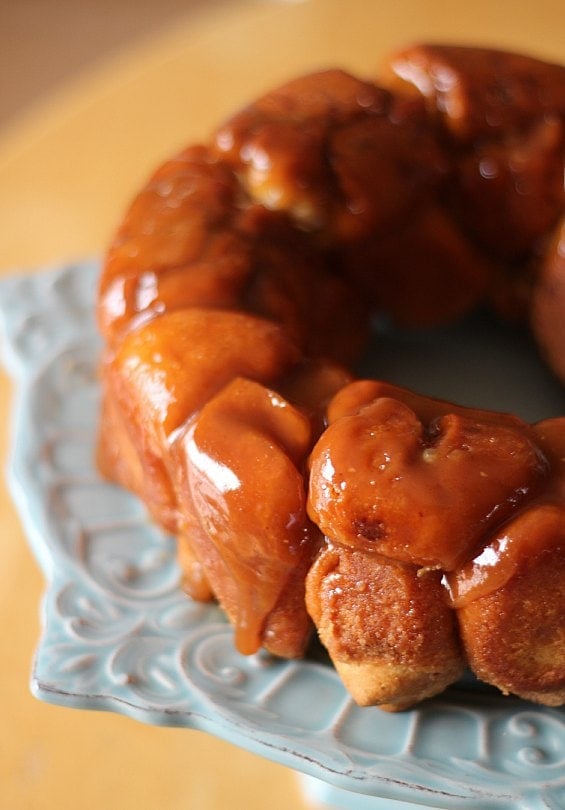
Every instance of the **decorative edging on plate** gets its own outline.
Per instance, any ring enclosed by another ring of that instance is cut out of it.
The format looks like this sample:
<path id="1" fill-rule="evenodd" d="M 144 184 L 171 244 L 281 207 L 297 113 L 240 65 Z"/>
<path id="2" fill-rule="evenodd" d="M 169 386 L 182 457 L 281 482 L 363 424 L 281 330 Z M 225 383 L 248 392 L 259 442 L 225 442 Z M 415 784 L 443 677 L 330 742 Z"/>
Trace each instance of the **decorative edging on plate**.
<path id="1" fill-rule="evenodd" d="M 98 262 L 85 261 L 37 274 L 12 277 L 0 283 L 0 320 L 5 361 L 18 385 L 9 479 L 27 535 L 49 582 L 43 605 L 43 632 L 36 652 L 32 688 L 38 698 L 61 705 L 117 711 L 147 723 L 199 728 L 353 793 L 431 806 L 501 810 L 565 809 L 565 713 L 462 686 L 409 712 L 394 714 L 354 706 L 333 669 L 315 661 L 287 662 L 260 655 L 244 658 L 234 650 L 231 631 L 218 608 L 191 602 L 181 591 L 173 541 L 151 525 L 137 499 L 100 479 L 93 464 L 98 408 L 97 358 L 100 345 L 94 324 L 93 309 Z"/>

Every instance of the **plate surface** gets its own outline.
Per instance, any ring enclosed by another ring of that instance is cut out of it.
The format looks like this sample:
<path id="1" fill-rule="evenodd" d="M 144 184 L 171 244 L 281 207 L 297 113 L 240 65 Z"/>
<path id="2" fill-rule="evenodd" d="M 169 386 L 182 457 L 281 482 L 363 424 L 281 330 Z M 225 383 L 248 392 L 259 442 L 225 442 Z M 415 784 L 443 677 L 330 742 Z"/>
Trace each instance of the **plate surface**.
<path id="1" fill-rule="evenodd" d="M 0 318 L 5 362 L 17 382 L 10 482 L 28 537 L 48 582 L 43 607 L 43 631 L 36 654 L 31 688 L 39 698 L 60 705 L 117 711 L 147 723 L 200 728 L 347 791 L 438 808 L 481 808 L 485 810 L 565 808 L 565 711 L 534 706 L 464 682 L 412 711 L 392 715 L 354 705 L 331 667 L 317 661 L 283 662 L 261 655 L 244 658 L 234 650 L 231 630 L 216 607 L 197 605 L 181 593 L 173 540 L 154 529 L 136 498 L 98 478 L 93 462 L 99 396 L 96 367 L 99 344 L 92 315 L 98 262 L 87 261 L 31 275 L 16 276 L 0 283 Z M 381 375 L 439 395 L 456 396 L 462 401 L 507 409 L 506 400 L 521 403 L 517 411 L 530 420 L 565 412 L 565 396 L 539 363 L 528 340 L 483 320 L 428 336 L 381 336 L 368 361 Z"/>

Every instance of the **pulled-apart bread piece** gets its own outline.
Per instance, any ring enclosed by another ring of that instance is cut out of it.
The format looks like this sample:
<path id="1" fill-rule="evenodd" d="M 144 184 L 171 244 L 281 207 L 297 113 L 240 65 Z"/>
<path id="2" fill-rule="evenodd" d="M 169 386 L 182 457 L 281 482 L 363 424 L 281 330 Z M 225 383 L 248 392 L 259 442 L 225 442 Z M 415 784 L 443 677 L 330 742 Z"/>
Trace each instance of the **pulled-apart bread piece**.
<path id="1" fill-rule="evenodd" d="M 359 705 L 377 705 L 389 711 L 398 711 L 441 692 L 461 676 L 466 665 L 459 639 L 454 612 L 446 605 L 440 571 L 420 570 L 414 565 L 393 561 L 375 553 L 342 546 L 329 540 L 317 557 L 307 576 L 306 602 L 321 639 L 346 687 Z"/>
<path id="2" fill-rule="evenodd" d="M 102 366 L 105 406 L 99 449 L 99 467 L 141 496 L 156 521 L 179 536 L 185 587 L 194 598 L 207 600 L 214 594 L 236 626 L 237 646 L 248 654 L 262 646 L 279 656 L 296 657 L 303 653 L 312 628 L 304 603 L 304 580 L 321 535 L 307 517 L 303 466 L 321 421 L 319 409 L 350 377 L 338 365 L 327 362 L 304 363 L 296 346 L 278 324 L 239 312 L 192 308 L 170 312 L 127 334 L 115 354 L 110 354 Z M 298 403 L 297 407 L 266 385 L 272 380 L 287 388 Z"/>
<path id="3" fill-rule="evenodd" d="M 529 508 L 501 529 L 466 567 L 449 576 L 453 586 L 453 605 L 456 609 L 462 640 L 470 666 L 480 679 L 496 686 L 503 692 L 516 694 L 526 699 L 556 706 L 565 703 L 565 506 L 546 503 L 541 503 Z"/>
<path id="4" fill-rule="evenodd" d="M 177 532 L 185 517 L 179 513 L 175 487 L 175 476 L 171 454 L 173 436 L 192 415 L 237 375 L 266 382 L 275 379 L 293 366 L 300 357 L 297 347 L 282 328 L 275 323 L 239 312 L 193 308 L 170 312 L 127 334 L 117 350 L 106 355 L 101 366 L 106 418 L 102 420 L 99 453 L 99 464 L 103 472 L 120 476 L 120 481 L 140 495 L 153 517 L 170 531 Z"/>
<path id="5" fill-rule="evenodd" d="M 474 558 L 447 577 L 452 606 L 456 609 L 467 655 L 471 665 L 478 676 L 501 689 L 547 705 L 562 705 L 565 701 L 565 418 L 543 420 L 533 427 L 537 439 L 550 464 L 551 473 L 542 493 L 513 519 L 503 524 L 483 548 L 478 550 Z"/>
<path id="6" fill-rule="evenodd" d="M 323 642 L 349 690 L 360 703 L 384 702 L 389 709 L 411 704 L 419 688 L 421 697 L 436 694 L 458 676 L 457 665 L 466 660 L 479 677 L 503 690 L 550 705 L 560 705 L 565 698 L 565 419 L 551 420 L 530 426 L 511 416 L 457 406 L 376 381 L 356 381 L 338 392 L 329 407 L 330 423 L 311 453 L 309 513 L 326 537 L 326 546 L 307 577 L 307 604 Z M 389 648 L 393 610 L 386 603 L 393 586 L 398 592 L 394 622 L 397 639 Z M 432 611 L 417 594 L 416 583 L 437 606 Z M 402 680 L 397 669 L 406 663 L 408 673 Z M 463 652 L 456 641 L 460 634 Z"/>
<path id="7" fill-rule="evenodd" d="M 425 568 L 452 570 L 466 560 L 488 530 L 498 525 L 543 485 L 548 463 L 535 443 L 532 429 L 514 417 L 464 408 L 407 393 L 405 404 L 402 389 L 372 381 L 358 381 L 339 392 L 330 407 L 333 419 L 312 452 L 310 471 L 310 506 L 313 519 L 324 533 L 337 542 Z M 351 398 L 370 396 L 369 400 L 350 412 Z"/>
<path id="8" fill-rule="evenodd" d="M 272 652 L 288 657 L 295 657 L 304 651 L 310 628 L 304 604 L 304 578 L 319 543 L 319 531 L 308 519 L 306 512 L 306 495 L 300 470 L 311 443 L 311 423 L 307 416 L 277 393 L 255 382 L 237 377 L 208 401 L 175 444 L 175 462 L 184 479 L 179 489 L 181 512 L 197 516 L 201 531 L 192 534 L 192 544 L 196 555 L 205 567 L 210 584 L 234 625 L 238 650 L 244 653 L 254 653 L 263 645 Z"/>

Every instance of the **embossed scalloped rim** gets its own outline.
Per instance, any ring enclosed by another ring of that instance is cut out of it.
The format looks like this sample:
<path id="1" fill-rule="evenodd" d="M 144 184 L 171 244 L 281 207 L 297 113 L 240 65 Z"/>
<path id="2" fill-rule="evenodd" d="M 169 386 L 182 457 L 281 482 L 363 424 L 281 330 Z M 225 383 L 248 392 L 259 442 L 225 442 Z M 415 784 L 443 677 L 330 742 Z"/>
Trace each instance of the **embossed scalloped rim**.
<path id="1" fill-rule="evenodd" d="M 439 807 L 556 809 L 565 807 L 565 721 L 563 711 L 538 707 L 462 686 L 409 712 L 393 715 L 354 706 L 331 668 L 315 662 L 282 662 L 261 655 L 245 658 L 234 652 L 231 633 L 217 608 L 192 604 L 179 590 L 173 543 L 149 525 L 135 498 L 100 481 L 92 463 L 97 404 L 96 358 L 99 346 L 92 315 L 97 261 L 87 261 L 36 274 L 15 277 L 0 282 L 0 312 L 5 360 L 17 382 L 12 452 L 9 467 L 10 485 L 31 544 L 49 582 L 43 604 L 43 629 L 35 660 L 31 688 L 39 698 L 60 705 L 115 711 L 147 723 L 197 728 L 352 792 Z"/>

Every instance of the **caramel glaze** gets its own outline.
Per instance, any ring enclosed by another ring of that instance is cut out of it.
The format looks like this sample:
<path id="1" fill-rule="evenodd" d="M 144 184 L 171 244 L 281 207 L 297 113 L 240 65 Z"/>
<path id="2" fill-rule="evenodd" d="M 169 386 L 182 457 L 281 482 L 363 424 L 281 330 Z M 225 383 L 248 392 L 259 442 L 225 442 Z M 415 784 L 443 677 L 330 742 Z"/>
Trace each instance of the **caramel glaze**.
<path id="1" fill-rule="evenodd" d="M 469 409 L 422 397 L 377 381 L 359 381 L 338 393 L 330 406 L 330 424 L 313 451 L 310 473 L 310 508 L 312 517 L 326 535 L 344 544 L 366 550 L 374 550 L 388 557 L 422 567 L 452 571 L 466 561 L 485 535 L 542 487 L 548 472 L 548 463 L 536 444 L 531 428 L 514 417 Z"/>
<path id="2" fill-rule="evenodd" d="M 357 604 L 352 580 L 362 563 L 375 568 L 367 590 L 376 598 L 376 581 L 401 583 L 408 600 L 423 605 L 451 592 L 451 606 L 442 603 L 437 634 L 425 620 L 398 630 L 398 652 L 382 658 L 354 621 L 342 672 L 354 672 L 352 692 L 361 701 L 402 706 L 439 691 L 459 674 L 463 659 L 454 623 L 469 605 L 507 589 L 533 560 L 561 548 L 563 420 L 528 426 L 513 417 L 461 408 L 374 381 L 354 381 L 348 369 L 365 345 L 372 313 L 379 310 L 399 324 L 418 326 L 447 323 L 487 300 L 508 318 L 533 319 L 534 331 L 557 373 L 565 380 L 561 298 L 561 236 L 554 236 L 565 207 L 561 180 L 565 132 L 565 69 L 529 58 L 479 49 L 426 45 L 409 48 L 390 58 L 379 85 L 334 69 L 302 77 L 262 97 L 223 124 L 207 144 L 188 147 L 159 168 L 131 204 L 108 251 L 100 281 L 97 318 L 106 344 L 101 364 L 103 400 L 98 456 L 101 472 L 140 495 L 157 523 L 177 535 L 186 590 L 196 599 L 218 598 L 235 626 L 238 647 L 248 654 L 261 647 L 290 658 L 304 653 L 313 617 L 333 656 L 342 608 Z M 351 601 L 327 598 L 336 572 L 347 582 Z M 371 665 L 367 671 L 352 645 L 364 650 Z M 535 533 L 527 530 L 534 513 L 541 518 Z M 407 654 L 417 636 L 421 658 Z M 382 625 L 383 652 L 392 637 Z M 371 684 L 357 688 L 370 670 Z"/>
<path id="3" fill-rule="evenodd" d="M 106 401 L 99 453 L 101 469 L 139 494 L 158 523 L 181 538 L 186 588 L 196 599 L 219 598 L 237 629 L 237 642 L 241 652 L 254 652 L 263 642 L 273 653 L 292 657 L 302 653 L 311 628 L 304 604 L 304 577 L 321 535 L 308 519 L 302 470 L 316 433 L 321 429 L 323 404 L 351 378 L 340 366 L 326 361 L 302 361 L 296 346 L 276 323 L 238 312 L 192 308 L 170 312 L 127 334 L 118 350 L 107 358 L 102 368 Z M 295 399 L 292 405 L 285 397 L 285 389 Z M 278 391 L 267 387 L 276 379 Z"/>
<path id="4" fill-rule="evenodd" d="M 184 505 L 183 512 L 197 512 L 203 531 L 196 536 L 195 549 L 200 559 L 207 560 L 211 553 L 210 539 L 217 555 L 207 566 L 212 587 L 235 619 L 237 647 L 244 653 L 255 652 L 260 645 L 264 619 L 274 607 L 281 591 L 297 569 L 304 570 L 303 559 L 309 564 L 312 558 L 313 540 L 319 532 L 306 518 L 304 485 L 299 469 L 311 443 L 311 425 L 307 417 L 278 394 L 252 381 L 236 378 L 205 406 L 182 438 L 179 447 L 187 468 L 188 486 L 182 493 L 190 493 L 190 502 Z M 237 583 L 254 583 L 254 588 L 238 588 Z M 227 592 L 224 583 L 236 586 L 233 593 Z M 222 569 L 218 577 L 215 565 Z"/>
<path id="5" fill-rule="evenodd" d="M 311 517 L 327 536 L 347 546 L 418 566 L 443 571 L 451 606 L 457 608 L 505 585 L 518 569 L 546 551 L 563 546 L 565 526 L 565 418 L 549 419 L 530 426 L 514 416 L 458 406 L 376 380 L 359 380 L 340 390 L 328 406 L 329 426 L 311 453 L 309 508 Z"/>
<path id="6" fill-rule="evenodd" d="M 512 416 L 467 408 L 421 396 L 384 382 L 359 380 L 341 389 L 328 406 L 329 424 L 311 453 L 308 510 L 312 519 L 326 535 L 326 545 L 309 572 L 306 589 L 307 604 L 342 679 L 361 705 L 377 703 L 390 710 L 397 710 L 432 694 L 458 677 L 464 659 L 479 677 L 505 691 L 555 706 L 565 700 L 565 418 L 546 420 L 531 426 Z M 436 611 L 423 607 L 421 589 L 436 600 Z M 387 603 L 392 588 L 396 592 L 394 610 Z M 461 637 L 463 653 L 453 635 Z"/>
<path id="7" fill-rule="evenodd" d="M 565 515 L 565 418 L 546 420 L 532 426 L 511 415 L 473 409 L 422 396 L 385 382 L 360 380 L 340 389 L 328 407 L 329 425 L 311 453 L 309 509 L 312 519 L 334 542 L 423 568 L 443 570 L 452 607 L 459 607 L 504 585 L 518 568 L 546 551 L 562 544 Z"/>
<path id="8" fill-rule="evenodd" d="M 543 421 L 533 426 L 535 437 L 550 466 L 550 473 L 541 492 L 527 501 L 514 518 L 505 523 L 481 549 L 476 556 L 446 578 L 451 604 L 458 609 L 506 585 L 510 579 L 525 567 L 533 565 L 538 557 L 552 551 L 565 551 L 565 417 Z"/>

